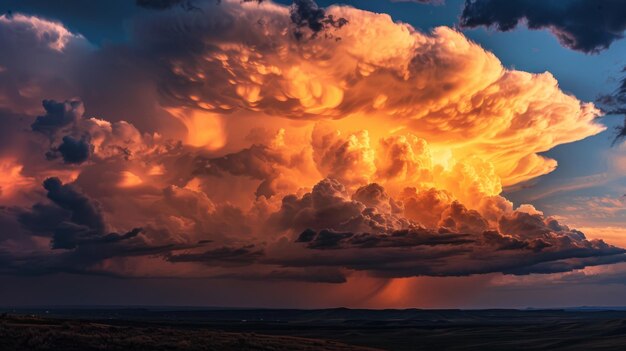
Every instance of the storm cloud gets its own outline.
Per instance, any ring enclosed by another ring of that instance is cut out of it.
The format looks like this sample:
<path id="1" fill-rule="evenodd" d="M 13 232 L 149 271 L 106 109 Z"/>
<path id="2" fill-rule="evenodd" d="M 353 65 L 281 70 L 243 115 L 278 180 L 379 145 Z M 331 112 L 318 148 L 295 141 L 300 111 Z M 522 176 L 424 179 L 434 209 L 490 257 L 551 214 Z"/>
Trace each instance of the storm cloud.
<path id="1" fill-rule="evenodd" d="M 521 23 L 525 23 L 530 29 L 546 29 L 556 36 L 562 45 L 571 49 L 588 53 L 595 53 L 608 48 L 613 42 L 623 38 L 626 27 L 626 5 L 623 1 L 617 0 L 598 1 L 590 0 L 548 0 L 544 1 L 522 0 L 517 1 L 495 0 L 466 0 L 465 7 L 461 16 L 461 26 L 471 28 L 482 26 L 493 27 L 501 31 L 511 31 Z"/>
<path id="2" fill-rule="evenodd" d="M 517 207 L 500 195 L 502 189 L 554 171 L 557 162 L 542 155 L 548 149 L 600 133 L 604 128 L 596 122 L 599 109 L 561 91 L 551 73 L 535 74 L 505 68 L 497 58 L 453 28 L 439 27 L 426 34 L 386 16 L 343 6 L 320 7 L 312 1 L 297 1 L 290 7 L 271 2 L 195 1 L 198 11 L 167 10 L 186 1 L 139 2 L 162 11 L 147 11 L 131 21 L 129 41 L 96 47 L 60 24 L 31 15 L 0 16 L 0 45 L 9 49 L 0 64 L 0 122 L 16 129 L 10 143 L 0 140 L 0 220 L 9 230 L 0 234 L 2 273 L 21 275 L 63 272 L 131 277 L 190 277 L 344 283 L 358 273 L 376 277 L 451 276 L 494 273 L 521 274 L 560 272 L 622 261 L 624 251 L 570 228 L 527 205 Z M 49 67 L 27 59 L 44 56 Z"/>
<path id="3" fill-rule="evenodd" d="M 387 226 L 359 226 L 354 223 L 372 223 L 371 215 L 377 210 L 358 202 L 350 206 L 356 209 L 350 212 L 345 210 L 346 202 L 339 195 L 329 196 L 329 191 L 318 188 L 329 181 L 323 181 L 309 194 L 305 194 L 301 199 L 314 198 L 316 192 L 324 192 L 324 207 L 312 209 L 307 216 L 323 218 L 333 212 L 335 220 L 309 222 L 326 229 L 306 229 L 300 232 L 302 225 L 298 221 L 289 223 L 297 234 L 295 243 L 307 249 L 296 254 L 278 253 L 278 258 L 269 256 L 268 261 L 291 267 L 317 266 L 369 271 L 378 276 L 391 277 L 405 277 L 417 275 L 454 276 L 500 272 L 519 275 L 535 273 L 554 273 L 568 271 L 577 267 L 600 265 L 608 261 L 621 263 L 626 257 L 625 250 L 607 244 L 600 240 L 587 240 L 584 234 L 561 224 L 553 218 L 547 218 L 539 213 L 508 209 L 499 213 L 497 221 L 491 223 L 477 211 L 467 209 L 459 202 L 451 202 L 441 214 L 438 228 L 427 228 L 416 222 L 395 223 Z M 298 218 L 302 216 L 290 212 L 289 218 Z M 284 202 L 281 211 L 288 211 Z"/>

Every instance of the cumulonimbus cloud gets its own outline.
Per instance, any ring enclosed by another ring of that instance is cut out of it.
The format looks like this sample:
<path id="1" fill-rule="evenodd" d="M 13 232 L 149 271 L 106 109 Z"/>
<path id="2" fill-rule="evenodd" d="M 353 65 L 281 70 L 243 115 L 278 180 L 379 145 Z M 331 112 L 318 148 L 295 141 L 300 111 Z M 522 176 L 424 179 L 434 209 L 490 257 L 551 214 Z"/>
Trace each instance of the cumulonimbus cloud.
<path id="1" fill-rule="evenodd" d="M 350 26 L 329 29 L 329 33 L 342 40 L 325 39 L 322 46 L 316 39 L 302 42 L 283 30 L 291 25 L 286 8 L 273 5 L 246 4 L 230 7 L 225 4 L 207 14 L 185 13 L 192 25 L 185 28 L 184 38 L 172 38 L 171 29 L 175 24 L 162 20 L 145 23 L 137 38 L 152 54 L 164 58 L 159 83 L 163 103 L 226 114 L 243 109 L 298 119 L 357 118 L 361 115 L 390 130 L 395 126 L 425 139 L 434 147 L 449 149 L 460 158 L 475 155 L 491 162 L 506 186 L 550 172 L 556 166 L 555 162 L 536 155 L 556 145 L 597 133 L 603 128 L 592 121 L 599 113 L 595 108 L 561 92 L 555 79 L 548 73 L 536 75 L 504 69 L 497 58 L 452 29 L 439 27 L 429 35 L 418 32 L 407 25 L 393 23 L 390 17 L 343 7 L 331 7 L 325 12 L 349 20 Z M 162 50 L 173 45 L 183 48 L 194 47 L 181 57 L 180 51 Z M 231 45 L 238 39 L 230 36 L 246 36 L 246 45 Z M 198 37 L 204 38 L 201 46 L 185 42 Z M 191 115 L 186 121 L 193 126 Z M 375 130 L 365 127 L 371 135 Z"/>
<path id="2" fill-rule="evenodd" d="M 270 3 L 230 1 L 197 3 L 199 11 L 162 10 L 140 17 L 132 23 L 132 39 L 127 43 L 96 48 L 59 24 L 30 16 L 1 17 L 0 44 L 13 48 L 0 62 L 0 110 L 0 123 L 19 129 L 7 144 L 0 141 L 0 184 L 0 221 L 11 232 L 0 236 L 0 258 L 11 262 L 2 272 L 40 274 L 57 271 L 134 276 L 193 276 L 250 279 L 302 280 L 341 284 L 356 270 L 383 277 L 470 275 L 496 272 L 518 274 L 559 272 L 624 260 L 623 250 L 598 240 L 587 240 L 584 234 L 545 216 L 528 204 L 517 208 L 500 195 L 503 186 L 518 184 L 553 170 L 557 163 L 538 154 L 557 145 L 599 133 L 604 128 L 593 120 L 601 113 L 595 107 L 561 91 L 550 73 L 533 74 L 504 68 L 497 58 L 453 29 L 441 26 L 426 34 L 383 15 L 341 6 L 306 8 L 323 11 L 294 21 L 292 8 Z M 33 54 L 33 49 L 52 61 L 54 71 L 21 59 Z M 56 83 L 59 87 L 41 109 L 37 104 Z M 11 83 L 25 70 L 31 75 L 24 84 Z"/>

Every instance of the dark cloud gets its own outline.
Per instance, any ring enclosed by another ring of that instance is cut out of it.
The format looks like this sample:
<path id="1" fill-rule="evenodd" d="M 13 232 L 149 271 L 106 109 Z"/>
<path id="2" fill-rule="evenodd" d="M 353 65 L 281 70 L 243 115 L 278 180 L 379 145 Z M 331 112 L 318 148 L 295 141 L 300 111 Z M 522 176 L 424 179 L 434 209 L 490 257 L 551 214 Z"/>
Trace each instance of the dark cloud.
<path id="1" fill-rule="evenodd" d="M 71 136 L 63 137 L 61 145 L 55 150 L 48 153 L 47 156 L 49 159 L 56 158 L 60 154 L 64 162 L 68 164 L 80 164 L 88 160 L 89 157 L 93 148 L 87 137 L 77 139 Z"/>
<path id="2" fill-rule="evenodd" d="M 49 178 L 44 181 L 43 186 L 47 191 L 47 196 L 53 204 L 38 203 L 33 205 L 30 210 L 24 210 L 16 209 L 17 218 L 24 228 L 37 236 L 51 237 L 51 249 L 75 249 L 81 245 L 96 244 L 111 244 L 134 238 L 141 232 L 142 228 L 135 228 L 128 232 L 122 234 L 107 232 L 108 227 L 106 223 L 99 204 L 86 196 L 71 184 L 64 184 L 57 178 Z"/>
<path id="3" fill-rule="evenodd" d="M 296 27 L 294 33 L 297 38 L 301 38 L 304 34 L 301 29 L 306 28 L 312 31 L 314 37 L 320 32 L 329 27 L 340 28 L 348 22 L 344 17 L 336 19 L 331 15 L 327 15 L 324 9 L 318 6 L 314 0 L 294 0 L 291 7 L 290 14 L 291 20 Z M 200 8 L 195 5 L 193 0 L 136 0 L 136 4 L 141 7 L 159 10 L 163 10 L 178 7 L 188 10 L 196 10 Z M 242 0 L 242 2 L 256 2 L 260 3 L 264 0 Z M 215 1 L 220 4 L 220 0 Z"/>
<path id="4" fill-rule="evenodd" d="M 200 10 L 200 8 L 195 5 L 195 0 L 136 0 L 136 4 L 141 7 L 149 9 L 158 10 L 164 10 L 179 7 L 186 10 Z M 240 0 L 243 2 L 255 2 L 260 3 L 265 0 Z M 220 3 L 222 0 L 215 0 L 216 3 Z"/>
<path id="5" fill-rule="evenodd" d="M 296 242 L 306 242 L 308 243 L 307 247 L 315 249 L 322 249 L 339 248 L 340 243 L 344 240 L 350 238 L 355 235 L 352 233 L 348 233 L 336 232 L 332 230 L 322 230 L 318 233 L 312 232 L 310 229 L 308 229 L 301 233 Z M 313 233 L 313 237 L 311 234 Z"/>
<path id="6" fill-rule="evenodd" d="M 45 180 L 43 184 L 44 188 L 48 191 L 47 196 L 52 201 L 58 206 L 70 212 L 70 221 L 80 226 L 84 226 L 99 233 L 103 233 L 106 227 L 101 210 L 98 204 L 90 199 L 79 191 L 71 184 L 64 184 L 57 178 L 52 177 Z"/>
<path id="7" fill-rule="evenodd" d="M 46 114 L 37 117 L 35 121 L 31 126 L 32 130 L 43 134 L 49 137 L 52 137 L 59 130 L 72 124 L 82 117 L 84 113 L 84 107 L 81 101 L 75 100 L 70 100 L 63 102 L 59 102 L 52 100 L 44 100 L 42 104 L 46 112 Z"/>
<path id="8" fill-rule="evenodd" d="M 185 9 L 198 9 L 194 5 L 192 0 L 136 0 L 136 4 L 141 7 L 150 9 L 159 10 L 163 10 L 172 8 L 178 6 Z"/>
<path id="9" fill-rule="evenodd" d="M 65 220 L 69 218 L 71 214 L 70 212 L 57 206 L 48 204 L 36 203 L 31 208 L 29 211 L 19 211 L 17 218 L 24 228 L 30 231 L 35 235 L 47 236 Z"/>
<path id="10" fill-rule="evenodd" d="M 234 247 L 222 247 L 198 253 L 187 253 L 168 255 L 166 259 L 171 262 L 196 262 L 212 266 L 243 266 L 252 264 L 259 260 L 264 254 L 262 250 L 257 248 L 253 245 L 247 245 L 247 246 L 232 248 Z"/>
<path id="11" fill-rule="evenodd" d="M 491 229 L 489 222 L 477 211 L 469 209 L 454 200 L 442 211 L 439 229 L 425 228 L 409 222 L 407 228 L 399 228 L 393 221 L 385 220 L 386 225 L 376 225 L 376 217 L 385 212 L 378 212 L 392 201 L 381 186 L 373 184 L 358 189 L 349 201 L 345 196 L 341 183 L 327 179 L 317 184 L 313 191 L 299 198 L 286 197 L 280 212 L 287 215 L 289 220 L 281 224 L 298 232 L 294 242 L 306 250 L 294 255 L 267 259 L 270 263 L 281 264 L 287 267 L 329 267 L 368 271 L 372 274 L 387 277 L 405 277 L 419 275 L 446 276 L 458 276 L 499 272 L 510 274 L 555 273 L 613 262 L 622 262 L 626 259 L 625 250 L 607 244 L 600 240 L 587 240 L 583 233 L 560 223 L 555 219 L 520 211 L 504 212 L 500 214 L 496 229 Z M 312 225 L 308 229 L 299 230 L 305 222 Z"/>
<path id="12" fill-rule="evenodd" d="M 0 267 L 0 273 L 15 275 L 40 275 L 64 273 L 112 276 L 119 277 L 128 277 L 127 274 L 114 272 L 104 269 L 99 265 L 104 261 L 109 259 L 157 255 L 163 255 L 177 249 L 187 249 L 191 246 L 169 244 L 165 245 L 147 245 L 139 239 L 139 228 L 121 235 L 116 233 L 116 240 L 97 240 L 83 241 L 75 249 L 55 250 L 51 253 L 36 252 L 23 254 L 8 251 L 4 256 L 10 263 Z M 4 254 L 0 251 L 0 262 Z"/>
<path id="13" fill-rule="evenodd" d="M 437 232 L 423 228 L 397 230 L 390 233 L 380 234 L 340 232 L 336 232 L 332 230 L 322 230 L 318 232 L 308 229 L 302 232 L 295 242 L 306 242 L 308 248 L 317 249 L 364 248 L 389 247 L 405 247 L 466 244 L 474 242 L 470 234 L 449 233 L 444 230 Z"/>
<path id="14" fill-rule="evenodd" d="M 54 100 L 44 100 L 43 104 L 46 111 L 45 115 L 37 117 L 35 122 L 31 124 L 31 130 L 36 134 L 45 134 L 48 138 L 48 149 L 45 153 L 46 159 L 51 160 L 61 158 L 65 164 L 81 165 L 91 158 L 100 161 L 118 158 L 128 161 L 139 154 L 150 151 L 149 147 L 154 143 L 153 135 L 143 134 L 133 125 L 125 121 L 111 122 L 94 117 L 90 118 L 84 115 L 84 105 L 80 99 L 73 99 L 62 102 L 58 102 Z M 168 152 L 180 147 L 180 143 L 169 140 L 162 140 L 160 144 L 165 146 Z M 32 140 L 37 147 L 30 147 L 34 151 L 44 146 L 44 142 L 40 140 Z"/>
<path id="15" fill-rule="evenodd" d="M 624 115 L 624 125 L 616 127 L 615 134 L 612 144 L 614 146 L 625 138 L 626 138 L 626 77 L 622 77 L 619 81 L 619 87 L 611 94 L 603 95 L 598 98 L 597 101 L 606 114 Z M 626 67 L 622 71 L 623 75 L 626 71 Z"/>
<path id="16" fill-rule="evenodd" d="M 452 229 L 461 232 L 480 233 L 488 229 L 488 222 L 475 210 L 469 210 L 463 205 L 457 201 L 453 201 L 449 206 L 449 208 L 442 213 L 442 218 L 439 224 L 444 227 Z"/>
<path id="17" fill-rule="evenodd" d="M 536 245 L 531 241 L 525 241 L 490 232 L 483 241 L 480 236 L 470 237 L 477 241 L 462 243 L 463 238 L 454 238 L 452 244 L 443 240 L 439 243 L 431 242 L 426 245 L 422 242 L 411 243 L 403 240 L 398 241 L 407 246 L 351 246 L 345 241 L 339 241 L 343 245 L 333 250 L 314 248 L 307 248 L 311 253 L 301 252 L 297 255 L 268 258 L 268 263 L 280 264 L 286 267 L 331 267 L 362 271 L 366 271 L 375 276 L 388 277 L 435 276 L 464 276 L 477 274 L 498 273 L 521 275 L 537 273 L 545 274 L 569 271 L 586 267 L 611 263 L 624 262 L 626 258 L 624 250 L 601 243 L 554 247 L 540 243 Z"/>
<path id="18" fill-rule="evenodd" d="M 521 22 L 526 23 L 529 29 L 548 29 L 555 35 L 563 46 L 587 53 L 595 53 L 607 48 L 615 41 L 623 38 L 623 34 L 626 29 L 626 2 L 619 0 L 547 0 L 543 1 L 527 0 L 466 0 L 464 9 L 461 18 L 461 26 L 468 28 L 483 26 L 493 26 L 499 30 L 504 31 L 512 30 Z"/>
<path id="19" fill-rule="evenodd" d="M 326 178 L 314 186 L 311 192 L 306 194 L 299 198 L 294 195 L 285 196 L 282 201 L 281 209 L 272 216 L 271 221 L 280 229 L 289 229 L 299 232 L 309 228 L 314 230 L 331 229 L 337 231 L 382 233 L 393 230 L 410 228 L 417 225 L 394 213 L 392 201 L 383 190 L 378 197 L 387 200 L 378 202 L 368 199 L 369 206 L 359 201 L 351 199 L 343 185 L 337 180 Z M 375 185 L 368 185 L 356 191 L 356 198 L 364 198 L 371 197 L 370 189 L 379 187 Z M 370 193 L 367 197 L 364 193 Z"/>
<path id="20" fill-rule="evenodd" d="M 612 144 L 614 145 L 616 144 L 625 138 L 626 138 L 626 118 L 625 116 L 623 125 L 621 126 L 616 127 L 616 134 Z"/>
<path id="21" fill-rule="evenodd" d="M 314 0 L 294 0 L 290 10 L 291 21 L 295 24 L 296 28 L 294 34 L 298 39 L 303 37 L 302 28 L 307 28 L 313 32 L 312 36 L 314 37 L 323 30 L 330 27 L 335 28 L 339 28 L 347 24 L 349 22 L 344 18 L 335 18 L 331 15 L 327 15 L 324 9 L 318 6 Z"/>
<path id="22" fill-rule="evenodd" d="M 313 241 L 317 236 L 318 235 L 317 231 L 316 231 L 312 229 L 307 229 L 302 232 L 299 235 L 295 242 L 298 243 L 309 243 Z"/>
<path id="23" fill-rule="evenodd" d="M 106 259 L 140 256 L 168 254 L 174 250 L 194 249 L 206 244 L 200 243 L 192 245 L 180 244 L 153 244 L 146 240 L 145 229 L 138 227 L 122 233 L 110 231 L 99 204 L 85 195 L 73 184 L 64 184 L 57 178 L 47 178 L 43 184 L 51 203 L 36 203 L 29 209 L 14 207 L 2 210 L 1 214 L 15 218 L 24 230 L 31 235 L 50 239 L 50 251 L 7 252 L 6 256 L 11 262 L 0 269 L 2 273 L 21 275 L 37 275 L 64 272 L 69 273 L 116 275 L 97 267 Z M 5 226 L 5 216 L 0 216 L 1 225 Z"/>
<path id="24" fill-rule="evenodd" d="M 135 228 L 125 234 L 111 233 L 104 235 L 99 235 L 95 232 L 83 226 L 79 226 L 71 222 L 64 222 L 59 225 L 55 231 L 52 241 L 52 249 L 75 249 L 78 247 L 93 244 L 111 244 L 134 238 L 141 233 L 142 228 Z"/>
<path id="25" fill-rule="evenodd" d="M 413 2 L 421 4 L 441 5 L 445 3 L 445 0 L 390 0 L 393 2 Z"/>
<path id="26" fill-rule="evenodd" d="M 80 164 L 87 161 L 94 147 L 90 144 L 90 137 L 88 133 L 84 133 L 82 137 L 78 138 L 68 135 L 63 136 L 58 147 L 51 147 L 62 131 L 77 129 L 78 122 L 82 119 L 85 111 L 84 106 L 81 100 L 75 99 L 62 102 L 58 102 L 54 100 L 44 100 L 42 104 L 45 110 L 45 114 L 36 118 L 34 123 L 31 124 L 31 130 L 46 135 L 50 140 L 50 151 L 46 153 L 46 158 L 50 160 L 61 157 L 66 164 Z"/>

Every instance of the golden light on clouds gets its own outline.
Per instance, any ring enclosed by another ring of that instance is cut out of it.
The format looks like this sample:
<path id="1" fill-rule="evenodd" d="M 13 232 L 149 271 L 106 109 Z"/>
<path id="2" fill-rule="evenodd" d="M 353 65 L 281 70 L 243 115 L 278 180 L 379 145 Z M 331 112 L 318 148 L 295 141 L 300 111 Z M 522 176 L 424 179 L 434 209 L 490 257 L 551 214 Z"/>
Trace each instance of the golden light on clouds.
<path id="1" fill-rule="evenodd" d="M 187 130 L 187 136 L 185 140 L 186 144 L 196 147 L 205 148 L 209 150 L 216 150 L 221 148 L 225 145 L 227 137 L 224 132 L 223 127 L 222 117 L 217 114 L 196 109 L 178 108 L 168 108 L 167 111 L 173 116 L 180 120 L 185 126 Z"/>
<path id="2" fill-rule="evenodd" d="M 122 188 L 129 188 L 137 186 L 143 183 L 142 179 L 140 177 L 133 173 L 129 171 L 123 171 L 120 175 L 120 179 L 118 183 L 118 186 Z"/>
<path id="3" fill-rule="evenodd" d="M 129 42 L 115 46 L 72 51 L 84 38 L 57 30 L 58 40 L 45 42 L 40 30 L 54 30 L 58 24 L 28 17 L 0 20 L 0 30 L 44 43 L 41 55 L 69 55 L 39 77 L 43 88 L 67 79 L 65 100 L 49 100 L 20 128 L 28 153 L 11 144 L 12 158 L 2 158 L 0 181 L 3 198 L 28 182 L 39 190 L 25 204 L 7 211 L 14 222 L 44 223 L 40 226 L 22 224 L 24 230 L 49 238 L 52 249 L 68 250 L 57 265 L 88 257 L 84 271 L 123 276 L 185 276 L 264 281 L 295 281 L 342 285 L 354 276 L 365 276 L 363 284 L 379 290 L 380 302 L 411 301 L 410 292 L 420 288 L 415 276 L 463 276 L 499 273 L 520 275 L 565 270 L 623 260 L 621 249 L 593 239 L 528 205 L 515 204 L 500 195 L 504 187 L 522 183 L 553 171 L 558 163 L 542 155 L 546 150 L 600 133 L 605 128 L 595 120 L 601 113 L 596 107 L 562 91 L 551 73 L 536 74 L 505 68 L 497 57 L 452 28 L 437 27 L 427 34 L 388 16 L 344 6 L 330 6 L 325 13 L 348 21 L 344 26 L 327 25 L 322 33 L 295 36 L 288 7 L 267 1 L 256 3 L 226 0 L 206 5 L 206 11 L 170 11 L 138 18 Z M 77 61 L 82 70 L 115 76 L 115 84 L 100 96 L 83 79 L 80 74 L 69 74 Z M 93 117 L 77 96 L 82 92 L 99 109 L 113 105 L 108 115 Z M 22 70 L 18 40 L 12 40 L 10 55 L 17 55 L 1 74 Z M 0 108 L 16 111 L 18 103 L 4 103 L 4 96 L 20 94 L 0 85 Z M 22 103 L 29 112 L 39 92 L 34 90 Z M 84 247 L 105 247 L 100 256 L 83 254 Z M 108 57 L 131 69 L 120 75 L 120 67 L 108 64 Z M 48 221 L 47 210 L 60 220 Z"/>
<path id="4" fill-rule="evenodd" d="M 11 200 L 14 195 L 21 190 L 25 190 L 26 187 L 34 183 L 34 179 L 26 177 L 22 175 L 23 165 L 19 164 L 15 159 L 9 158 L 0 159 L 0 199 L 4 202 Z"/>

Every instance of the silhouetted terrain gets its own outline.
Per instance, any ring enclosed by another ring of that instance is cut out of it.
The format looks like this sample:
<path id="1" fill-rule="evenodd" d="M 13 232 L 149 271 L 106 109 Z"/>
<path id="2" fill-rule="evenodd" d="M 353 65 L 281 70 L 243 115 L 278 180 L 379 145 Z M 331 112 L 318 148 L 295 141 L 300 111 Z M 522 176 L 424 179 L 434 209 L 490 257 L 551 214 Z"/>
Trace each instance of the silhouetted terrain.
<path id="1" fill-rule="evenodd" d="M 393 350 L 626 350 L 626 311 L 608 311 L 589 309 L 567 310 L 370 310 L 333 309 L 321 310 L 221 309 L 202 310 L 198 309 L 178 310 L 163 308 L 106 309 L 37 309 L 7 310 L 0 320 L 0 350 L 226 350 L 369 350 L 376 349 Z"/>
<path id="2" fill-rule="evenodd" d="M 366 351 L 375 349 L 348 345 L 332 341 L 315 340 L 285 336 L 260 335 L 253 333 L 232 333 L 189 327 L 145 326 L 103 323 L 77 320 L 65 320 L 48 318 L 5 316 L 0 323 L 0 350 L 56 350 L 73 351 L 96 350 L 131 350 L 135 351 L 150 350 L 213 350 L 217 351 L 260 350 L 269 351 L 294 350 Z"/>

